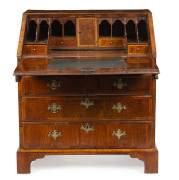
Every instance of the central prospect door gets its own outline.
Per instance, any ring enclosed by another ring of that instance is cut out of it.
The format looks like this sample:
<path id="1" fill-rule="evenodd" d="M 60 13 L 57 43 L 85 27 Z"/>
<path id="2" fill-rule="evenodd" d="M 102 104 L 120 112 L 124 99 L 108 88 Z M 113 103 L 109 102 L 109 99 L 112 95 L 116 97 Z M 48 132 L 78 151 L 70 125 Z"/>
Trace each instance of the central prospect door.
<path id="1" fill-rule="evenodd" d="M 97 25 L 96 18 L 78 18 L 77 23 L 78 21 L 77 34 L 78 32 L 78 47 L 95 46 L 97 46 Z"/>

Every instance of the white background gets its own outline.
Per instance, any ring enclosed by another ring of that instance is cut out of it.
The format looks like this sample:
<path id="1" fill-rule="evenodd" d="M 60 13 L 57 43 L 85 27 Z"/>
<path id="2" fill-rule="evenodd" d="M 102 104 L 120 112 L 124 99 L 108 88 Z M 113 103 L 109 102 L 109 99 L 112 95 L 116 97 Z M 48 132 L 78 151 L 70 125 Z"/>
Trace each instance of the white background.
<path id="1" fill-rule="evenodd" d="M 152 0 L 148 1 L 142 0 L 113 0 L 105 1 L 91 0 L 87 1 L 83 0 L 67 0 L 59 1 L 51 0 L 47 1 L 43 0 L 32 0 L 28 1 L 24 0 L 4 0 L 0 2 L 0 66 L 0 157 L 0 179 L 34 179 L 32 180 L 41 179 L 76 179 L 80 180 L 97 179 L 154 179 L 179 179 L 179 157 L 178 153 L 179 149 L 179 72 L 179 58 L 178 56 L 179 50 L 178 44 L 179 40 L 179 20 L 177 0 L 172 0 L 168 1 L 162 0 Z M 22 13 L 28 9 L 59 9 L 57 10 L 66 9 L 149 9 L 153 12 L 154 27 L 157 51 L 157 62 L 161 73 L 157 82 L 156 137 L 156 141 L 159 151 L 159 174 L 143 174 L 144 169 L 143 162 L 137 159 L 133 159 L 128 156 L 47 156 L 43 159 L 37 160 L 31 164 L 31 175 L 16 175 L 16 151 L 18 147 L 18 108 L 17 83 L 12 75 L 16 65 L 16 55 L 21 23 Z"/>

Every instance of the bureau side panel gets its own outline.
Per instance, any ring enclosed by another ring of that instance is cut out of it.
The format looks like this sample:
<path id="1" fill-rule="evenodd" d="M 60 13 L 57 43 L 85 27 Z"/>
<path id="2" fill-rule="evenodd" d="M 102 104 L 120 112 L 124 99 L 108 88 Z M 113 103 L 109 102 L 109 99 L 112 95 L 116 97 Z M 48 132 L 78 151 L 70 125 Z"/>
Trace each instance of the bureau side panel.
<path id="1" fill-rule="evenodd" d="M 22 81 L 18 82 L 18 104 L 19 108 L 18 106 L 19 110 L 19 147 L 22 148 L 23 148 L 23 119 L 22 115 L 23 117 L 22 113 L 23 115 L 22 108 Z"/>
<path id="2" fill-rule="evenodd" d="M 152 147 L 155 148 L 155 123 L 156 125 L 155 119 L 156 113 L 155 115 L 156 111 L 156 79 L 153 78 L 152 83 Z"/>

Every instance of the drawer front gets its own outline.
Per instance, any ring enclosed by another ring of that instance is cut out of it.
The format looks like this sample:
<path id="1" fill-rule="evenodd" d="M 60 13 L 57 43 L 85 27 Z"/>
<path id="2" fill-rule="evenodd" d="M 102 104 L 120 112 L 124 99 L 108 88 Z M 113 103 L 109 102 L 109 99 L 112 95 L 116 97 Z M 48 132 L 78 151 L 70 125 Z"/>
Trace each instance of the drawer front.
<path id="1" fill-rule="evenodd" d="M 76 47 L 76 38 L 50 38 L 48 42 L 48 46 L 51 47 Z"/>
<path id="2" fill-rule="evenodd" d="M 99 41 L 99 47 L 125 47 L 126 46 L 126 42 L 125 38 L 100 38 Z"/>
<path id="3" fill-rule="evenodd" d="M 148 45 L 128 45 L 128 54 L 149 54 L 150 52 L 150 46 Z"/>
<path id="4" fill-rule="evenodd" d="M 40 148 L 45 149 L 75 148 L 135 148 L 151 148 L 151 124 L 148 122 L 131 122 L 109 121 L 91 121 L 89 122 L 85 121 L 80 122 L 74 122 L 66 123 L 68 122 L 60 123 L 40 123 L 42 124 L 34 123 L 24 123 L 23 127 L 24 131 L 24 149 L 36 149 Z"/>
<path id="5" fill-rule="evenodd" d="M 38 76 L 40 77 L 23 77 L 22 80 L 23 87 L 22 90 L 22 94 L 25 95 L 67 95 L 71 95 L 84 94 L 85 92 L 85 79 L 83 76 L 79 76 L 71 77 L 73 76 L 59 77 L 55 76 L 47 77 L 42 77 Z"/>
<path id="6" fill-rule="evenodd" d="M 125 96 L 111 97 L 108 96 L 104 97 L 45 97 L 39 98 L 35 97 L 33 98 L 26 97 L 28 98 L 23 98 L 23 121 L 50 120 L 63 120 L 94 119 L 147 119 L 151 119 L 151 111 L 152 101 L 151 97 L 145 97 Z"/>
<path id="7" fill-rule="evenodd" d="M 91 76 L 87 78 L 87 91 L 89 95 L 92 94 L 151 94 L 151 90 L 152 76 L 147 76 L 139 75 L 133 76 L 135 75 L 127 76 Z"/>
<path id="8" fill-rule="evenodd" d="M 45 45 L 24 45 L 24 50 L 23 48 L 24 54 L 41 55 L 46 55 L 47 53 L 47 46 Z"/>

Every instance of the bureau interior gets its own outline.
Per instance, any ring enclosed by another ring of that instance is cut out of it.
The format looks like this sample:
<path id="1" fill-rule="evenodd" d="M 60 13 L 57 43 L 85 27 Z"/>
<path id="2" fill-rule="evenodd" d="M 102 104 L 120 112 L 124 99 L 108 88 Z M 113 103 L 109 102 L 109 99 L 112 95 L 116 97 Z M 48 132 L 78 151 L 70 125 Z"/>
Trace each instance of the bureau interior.
<path id="1" fill-rule="evenodd" d="M 92 50 L 116 50 L 123 53 L 132 55 L 133 54 L 144 54 L 151 55 L 151 41 L 148 14 L 139 12 L 141 13 L 128 13 L 108 14 L 110 15 L 92 13 L 87 16 L 81 13 L 73 14 L 74 15 L 68 14 L 45 14 L 41 17 L 38 13 L 36 15 L 32 13 L 27 15 L 26 22 L 24 38 L 24 44 L 23 53 L 27 55 L 32 54 L 44 55 L 49 54 L 54 51 L 74 50 L 75 51 L 87 49 Z"/>

